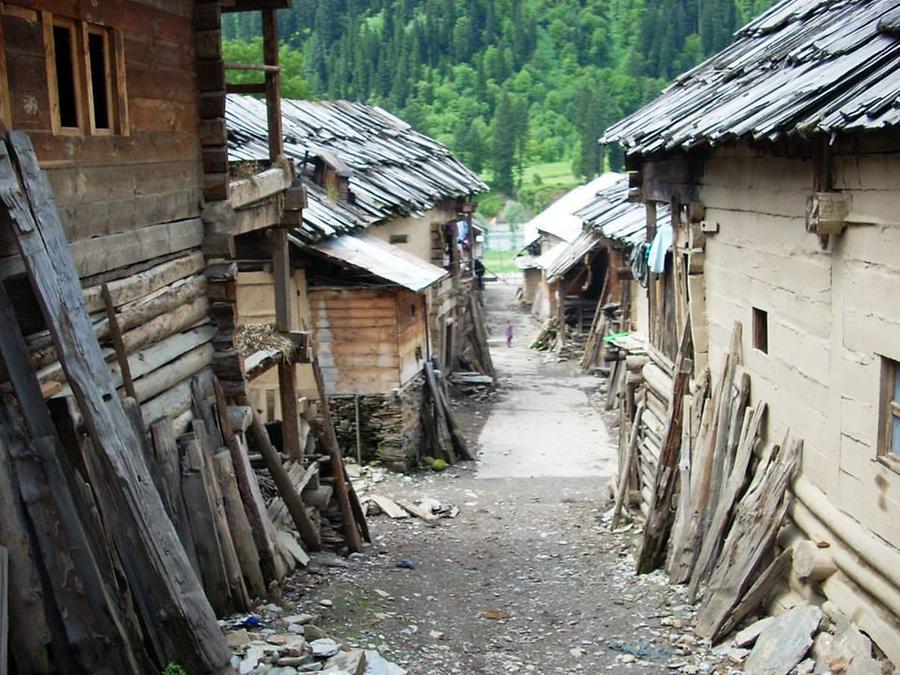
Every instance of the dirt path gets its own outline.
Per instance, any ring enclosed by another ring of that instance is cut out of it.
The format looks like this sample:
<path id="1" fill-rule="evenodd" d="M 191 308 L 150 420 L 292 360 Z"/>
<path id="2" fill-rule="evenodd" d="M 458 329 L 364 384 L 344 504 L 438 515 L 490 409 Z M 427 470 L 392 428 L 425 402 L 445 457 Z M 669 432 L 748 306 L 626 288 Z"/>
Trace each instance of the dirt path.
<path id="1" fill-rule="evenodd" d="M 688 623 L 691 611 L 680 592 L 669 588 L 660 575 L 633 578 L 631 544 L 626 534 L 611 535 L 599 520 L 609 506 L 605 486 L 614 467 L 615 450 L 601 417 L 589 404 L 597 380 L 573 375 L 573 363 L 544 363 L 541 355 L 527 349 L 539 325 L 514 307 L 512 288 L 494 286 L 487 290 L 493 352 L 503 388 L 490 402 L 461 401 L 456 408 L 460 419 L 481 454 L 477 463 L 412 477 L 391 476 L 374 486 L 375 492 L 397 498 L 431 498 L 460 507 L 459 515 L 432 528 L 417 520 L 390 520 L 383 516 L 369 518 L 375 541 L 363 556 L 317 568 L 287 593 L 285 607 L 319 615 L 318 625 L 351 645 L 379 649 L 383 655 L 416 674 L 533 672 L 537 673 L 668 672 L 705 666 L 680 625 Z M 507 317 L 513 321 L 516 335 L 512 349 L 506 348 L 502 328 Z"/>

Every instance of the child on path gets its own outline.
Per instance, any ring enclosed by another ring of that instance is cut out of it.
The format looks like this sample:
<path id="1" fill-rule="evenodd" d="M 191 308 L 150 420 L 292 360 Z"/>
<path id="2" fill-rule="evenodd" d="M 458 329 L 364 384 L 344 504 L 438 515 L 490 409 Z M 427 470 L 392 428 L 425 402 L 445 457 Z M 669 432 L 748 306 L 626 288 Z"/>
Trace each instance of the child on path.
<path id="1" fill-rule="evenodd" d="M 505 335 L 508 349 L 512 346 L 513 333 L 513 328 L 511 322 L 508 320 L 505 327 Z"/>

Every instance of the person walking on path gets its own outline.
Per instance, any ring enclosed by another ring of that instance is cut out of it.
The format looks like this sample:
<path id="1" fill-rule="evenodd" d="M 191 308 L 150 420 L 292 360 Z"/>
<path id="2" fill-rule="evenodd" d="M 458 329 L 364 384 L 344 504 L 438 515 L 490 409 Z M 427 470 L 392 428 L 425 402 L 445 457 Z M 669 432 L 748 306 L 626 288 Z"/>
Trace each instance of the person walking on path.
<path id="1" fill-rule="evenodd" d="M 505 328 L 505 335 L 508 349 L 512 346 L 513 332 L 513 327 L 510 321 L 507 320 Z"/>

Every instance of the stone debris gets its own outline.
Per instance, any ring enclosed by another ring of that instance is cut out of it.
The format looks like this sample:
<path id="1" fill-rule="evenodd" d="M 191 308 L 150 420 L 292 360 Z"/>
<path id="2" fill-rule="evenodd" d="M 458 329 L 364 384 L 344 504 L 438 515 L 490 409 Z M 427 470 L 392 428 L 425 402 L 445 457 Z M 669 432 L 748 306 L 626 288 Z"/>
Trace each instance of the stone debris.
<path id="1" fill-rule="evenodd" d="M 805 656 L 813 644 L 813 637 L 818 630 L 824 616 L 821 609 L 813 605 L 801 604 L 780 615 L 761 632 L 746 662 L 745 671 L 761 675 L 787 675 Z"/>
<path id="2" fill-rule="evenodd" d="M 283 609 L 275 605 L 261 606 L 253 629 L 242 627 L 247 619 L 241 618 L 221 622 L 227 642 L 233 651 L 232 666 L 241 675 L 293 675 L 310 672 L 353 675 L 405 675 L 406 671 L 386 659 L 375 649 L 352 648 L 327 635 L 312 622 L 317 618 L 308 612 L 281 616 Z"/>

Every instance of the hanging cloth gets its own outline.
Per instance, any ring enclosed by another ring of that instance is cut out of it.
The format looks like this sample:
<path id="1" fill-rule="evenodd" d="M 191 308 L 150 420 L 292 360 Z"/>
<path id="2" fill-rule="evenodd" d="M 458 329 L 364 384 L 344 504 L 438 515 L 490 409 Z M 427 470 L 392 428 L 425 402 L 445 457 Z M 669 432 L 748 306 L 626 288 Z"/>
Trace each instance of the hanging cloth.
<path id="1" fill-rule="evenodd" d="M 662 274 L 665 269 L 665 261 L 666 255 L 673 243 L 673 232 L 671 224 L 667 223 L 660 226 L 651 245 L 648 257 L 648 263 L 650 272 L 657 274 Z"/>

